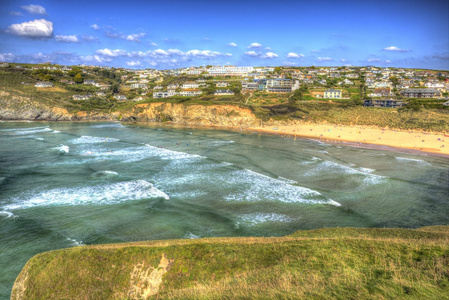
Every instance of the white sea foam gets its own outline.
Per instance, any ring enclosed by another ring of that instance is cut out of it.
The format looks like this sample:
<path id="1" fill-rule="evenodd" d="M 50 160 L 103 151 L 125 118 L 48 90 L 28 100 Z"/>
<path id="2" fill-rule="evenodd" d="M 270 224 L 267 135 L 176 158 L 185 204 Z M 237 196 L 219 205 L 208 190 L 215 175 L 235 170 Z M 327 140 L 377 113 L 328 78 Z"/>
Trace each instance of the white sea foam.
<path id="1" fill-rule="evenodd" d="M 106 137 L 101 137 L 85 136 L 81 136 L 81 137 L 74 139 L 70 141 L 73 144 L 85 144 L 102 143 L 115 142 L 120 141 L 119 139 Z"/>
<path id="2" fill-rule="evenodd" d="M 110 124 L 102 124 L 90 126 L 92 128 L 122 128 L 126 126 L 124 126 L 120 123 L 112 123 Z"/>
<path id="3" fill-rule="evenodd" d="M 184 236 L 185 239 L 198 239 L 201 237 L 190 232 L 187 232 Z"/>
<path id="4" fill-rule="evenodd" d="M 72 245 L 77 246 L 82 246 L 84 245 L 82 241 L 77 241 L 76 239 L 68 238 L 65 240 L 69 240 L 67 241 L 71 242 Z"/>
<path id="5" fill-rule="evenodd" d="M 334 205 L 319 192 L 311 189 L 295 185 L 292 185 L 282 180 L 276 179 L 247 169 L 232 172 L 229 177 L 223 180 L 238 187 L 243 185 L 245 188 L 237 189 L 236 193 L 229 194 L 225 199 L 231 201 L 262 201 L 260 200 L 270 201 L 293 202 L 315 204 L 330 204 Z"/>
<path id="6" fill-rule="evenodd" d="M 5 216 L 7 218 L 16 218 L 19 216 L 14 215 L 12 212 L 6 211 L 0 211 L 0 216 Z"/>
<path id="7" fill-rule="evenodd" d="M 0 130 L 1 133 L 2 131 L 4 135 L 26 135 L 40 133 L 46 132 L 50 132 L 53 130 L 48 127 L 33 127 L 29 128 L 25 128 L 9 129 L 4 129 Z"/>
<path id="8" fill-rule="evenodd" d="M 362 175 L 367 176 L 363 180 L 364 183 L 369 184 L 378 184 L 383 182 L 388 178 L 380 175 L 371 174 L 376 171 L 373 169 L 360 167 L 356 168 L 339 164 L 334 162 L 328 161 L 323 161 L 317 165 L 315 169 L 306 173 L 306 175 L 315 174 L 318 172 L 335 173 L 339 174 L 340 173 L 352 175 Z"/>
<path id="9" fill-rule="evenodd" d="M 55 148 L 57 150 L 59 150 L 59 152 L 63 153 L 67 153 L 65 154 L 69 153 L 70 149 L 70 147 L 66 145 L 61 144 L 60 146 Z"/>
<path id="10" fill-rule="evenodd" d="M 250 214 L 245 214 L 240 216 L 241 218 L 241 223 L 245 223 L 248 225 L 252 226 L 263 223 L 270 222 L 284 222 L 282 223 L 290 222 L 294 219 L 282 214 L 268 213 L 254 213 Z"/>
<path id="11" fill-rule="evenodd" d="M 1 183 L 7 178 L 4 177 L 0 177 L 0 183 Z"/>
<path id="12" fill-rule="evenodd" d="M 43 141 L 45 139 L 43 138 L 38 137 L 37 139 L 36 137 L 36 140 Z"/>
<path id="13" fill-rule="evenodd" d="M 294 180 L 286 178 L 279 176 L 278 179 L 288 184 L 298 184 L 298 182 Z"/>
<path id="14" fill-rule="evenodd" d="M 144 145 L 150 150 L 153 156 L 157 156 L 161 158 L 162 159 L 175 160 L 184 159 L 199 158 L 203 158 L 202 156 L 193 154 L 188 154 L 188 153 L 171 150 L 168 149 L 155 147 L 148 144 Z"/>
<path id="15" fill-rule="evenodd" d="M 211 141 L 209 144 L 221 146 L 219 145 L 223 145 L 235 143 L 236 142 L 232 140 L 226 141 L 227 140 L 224 140 L 220 141 Z"/>
<path id="16" fill-rule="evenodd" d="M 97 174 L 109 176 L 117 176 L 118 174 L 118 173 L 114 171 L 104 170 L 105 171 L 100 171 L 95 174 Z"/>
<path id="17" fill-rule="evenodd" d="M 416 159 L 401 157 L 395 157 L 397 161 L 401 162 L 416 163 L 422 164 L 425 165 L 432 165 L 426 161 L 420 159 Z"/>
<path id="18" fill-rule="evenodd" d="M 10 210 L 21 209 L 38 206 L 63 205 L 94 205 L 113 204 L 127 201 L 154 198 L 170 199 L 168 195 L 154 187 L 151 183 L 143 180 L 136 180 L 134 181 L 121 182 L 110 184 L 78 188 L 61 188 L 49 190 L 31 194 L 24 194 L 13 200 L 16 203 L 5 206 L 4 209 Z"/>
<path id="19" fill-rule="evenodd" d="M 52 132 L 56 134 L 57 133 L 61 133 L 61 131 L 55 130 Z"/>

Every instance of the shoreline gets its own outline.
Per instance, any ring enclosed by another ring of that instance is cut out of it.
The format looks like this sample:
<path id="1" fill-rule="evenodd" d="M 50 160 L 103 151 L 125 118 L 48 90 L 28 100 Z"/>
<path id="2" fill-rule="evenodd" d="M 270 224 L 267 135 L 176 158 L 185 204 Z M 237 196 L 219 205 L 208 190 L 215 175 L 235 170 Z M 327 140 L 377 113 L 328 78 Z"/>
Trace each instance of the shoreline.
<path id="1" fill-rule="evenodd" d="M 50 121 L 40 120 L 36 121 L 28 120 L 1 120 L 1 122 L 35 123 L 33 122 L 48 123 L 70 122 L 81 123 L 85 122 L 88 123 L 108 122 L 130 124 L 144 124 L 156 126 L 186 127 L 195 128 L 205 128 L 238 131 L 245 133 L 264 134 L 278 136 L 288 136 L 292 138 L 302 138 L 329 142 L 333 144 L 338 144 L 342 143 L 347 146 L 362 148 L 406 152 L 410 154 L 427 155 L 449 158 L 449 135 L 442 132 L 437 133 L 414 130 L 384 129 L 372 126 L 362 125 L 355 126 L 331 124 L 301 123 L 289 125 L 275 125 L 277 124 L 248 127 L 189 124 L 182 124 L 170 122 L 134 122 L 114 120 L 87 120 L 65 121 Z"/>
<path id="2" fill-rule="evenodd" d="M 333 143 L 343 143 L 346 145 L 361 148 L 379 149 L 386 150 L 399 151 L 416 154 L 428 154 L 436 156 L 449 158 L 449 137 L 442 133 L 430 133 L 422 131 L 412 130 L 407 131 L 392 129 L 383 129 L 375 127 L 362 125 L 356 126 L 329 124 L 319 124 L 302 123 L 294 125 L 262 126 L 245 128 L 245 131 L 256 133 L 263 133 L 273 135 L 286 135 L 295 138 L 307 138 L 320 141 L 325 141 Z"/>

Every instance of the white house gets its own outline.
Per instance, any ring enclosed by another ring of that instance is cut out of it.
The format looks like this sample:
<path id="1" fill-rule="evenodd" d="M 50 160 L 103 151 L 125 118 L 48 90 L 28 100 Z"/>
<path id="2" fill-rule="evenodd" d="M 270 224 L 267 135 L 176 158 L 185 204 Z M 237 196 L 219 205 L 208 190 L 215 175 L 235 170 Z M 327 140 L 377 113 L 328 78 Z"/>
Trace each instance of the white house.
<path id="1" fill-rule="evenodd" d="M 217 82 L 216 85 L 216 87 L 228 87 L 229 84 L 226 82 Z"/>
<path id="2" fill-rule="evenodd" d="M 176 91 L 175 93 L 174 90 L 170 90 L 166 91 L 163 91 L 153 92 L 153 98 L 165 98 L 170 97 L 176 95 Z"/>
<path id="3" fill-rule="evenodd" d="M 224 90 L 225 89 L 219 89 L 221 90 L 216 90 L 214 93 L 214 95 L 234 95 L 234 92 L 228 89 Z"/>
<path id="4" fill-rule="evenodd" d="M 198 89 L 186 89 L 182 91 L 178 94 L 181 96 L 197 96 L 202 94 L 202 91 Z"/>
<path id="5" fill-rule="evenodd" d="M 329 89 L 324 92 L 324 98 L 332 98 L 341 99 L 342 95 L 342 94 L 341 90 Z"/>
<path id="6" fill-rule="evenodd" d="M 114 99 L 121 101 L 126 101 L 127 99 L 128 98 L 124 95 L 114 95 L 114 97 L 113 95 Z"/>
<path id="7" fill-rule="evenodd" d="M 50 82 L 37 82 L 35 85 L 35 87 L 39 87 L 44 88 L 53 87 L 53 84 Z"/>
<path id="8" fill-rule="evenodd" d="M 183 89 L 197 89 L 199 86 L 200 85 L 196 82 L 186 82 L 180 87 Z"/>

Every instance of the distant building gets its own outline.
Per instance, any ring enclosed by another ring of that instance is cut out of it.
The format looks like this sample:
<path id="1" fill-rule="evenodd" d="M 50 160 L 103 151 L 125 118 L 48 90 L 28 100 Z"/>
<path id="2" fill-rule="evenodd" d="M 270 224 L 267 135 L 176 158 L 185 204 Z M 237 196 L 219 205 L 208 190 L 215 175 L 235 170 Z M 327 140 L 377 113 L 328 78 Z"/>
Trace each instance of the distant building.
<path id="1" fill-rule="evenodd" d="M 147 84 L 139 83 L 133 83 L 132 85 L 131 83 L 131 88 L 145 89 L 147 88 Z"/>
<path id="2" fill-rule="evenodd" d="M 208 73 L 212 76 L 246 76 L 254 71 L 254 67 L 245 67 L 225 66 L 216 66 L 208 69 L 207 70 Z"/>
<path id="3" fill-rule="evenodd" d="M 35 85 L 35 87 L 46 88 L 53 87 L 53 84 L 49 82 L 37 82 Z"/>
<path id="4" fill-rule="evenodd" d="M 377 100 L 371 99 L 369 99 L 364 101 L 364 106 L 369 107 L 383 107 L 396 108 L 400 108 L 403 106 L 403 102 L 399 100 L 387 99 L 375 99 Z"/>
<path id="5" fill-rule="evenodd" d="M 404 97 L 413 98 L 432 98 L 441 96 L 441 92 L 435 89 L 419 88 L 415 88 L 417 89 L 406 89 L 400 92 Z"/>
<path id="6" fill-rule="evenodd" d="M 199 87 L 199 83 L 195 82 L 186 82 L 180 87 L 183 89 L 197 89 Z"/>
<path id="7" fill-rule="evenodd" d="M 228 89 L 224 90 L 220 89 L 222 90 L 216 90 L 214 93 L 214 95 L 233 95 L 236 94 L 232 91 Z"/>
<path id="8" fill-rule="evenodd" d="M 259 82 L 252 82 L 242 81 L 242 89 L 245 90 L 258 90 L 259 88 Z"/>
<path id="9" fill-rule="evenodd" d="M 186 89 L 182 90 L 179 94 L 181 96 L 197 96 L 202 94 L 202 91 L 198 89 Z"/>
<path id="10" fill-rule="evenodd" d="M 169 90 L 167 91 L 163 91 L 153 92 L 153 98 L 165 98 L 170 97 L 176 95 L 176 92 L 173 90 Z"/>
<path id="11" fill-rule="evenodd" d="M 89 85 L 95 85 L 96 84 L 95 80 L 84 80 L 84 84 Z"/>
<path id="12" fill-rule="evenodd" d="M 342 94 L 341 90 L 329 89 L 324 92 L 324 98 L 329 98 L 340 99 L 342 98 Z"/>
<path id="13" fill-rule="evenodd" d="M 216 87 L 228 87 L 229 84 L 226 82 L 217 82 L 216 85 Z"/>
<path id="14" fill-rule="evenodd" d="M 127 99 L 128 98 L 124 95 L 114 95 L 113 98 L 120 101 L 126 101 Z"/>

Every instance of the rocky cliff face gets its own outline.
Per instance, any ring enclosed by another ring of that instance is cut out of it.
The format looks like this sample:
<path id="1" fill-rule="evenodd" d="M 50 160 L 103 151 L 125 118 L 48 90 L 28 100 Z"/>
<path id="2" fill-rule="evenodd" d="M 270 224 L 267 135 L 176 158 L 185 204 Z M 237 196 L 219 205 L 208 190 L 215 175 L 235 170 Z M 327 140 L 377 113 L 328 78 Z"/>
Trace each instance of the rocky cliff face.
<path id="1" fill-rule="evenodd" d="M 148 103 L 135 105 L 130 111 L 125 113 L 121 116 L 123 120 L 130 121 L 134 120 L 139 121 L 155 122 L 168 121 L 178 124 L 205 125 L 210 126 L 237 126 L 245 127 L 257 125 L 259 122 L 253 113 L 248 109 L 244 109 L 236 106 L 228 105 L 213 105 L 209 106 L 195 105 L 188 106 L 180 104 L 164 103 Z"/>
<path id="2" fill-rule="evenodd" d="M 80 111 L 76 113 L 71 113 L 66 109 L 62 107 L 51 107 L 43 103 L 37 102 L 27 97 L 18 96 L 5 91 L 0 91 L 0 120 L 25 120 L 66 121 L 84 121 L 99 120 L 110 121 L 114 120 L 148 122 L 164 122 L 169 121 L 178 124 L 194 125 L 247 127 L 260 124 L 258 120 L 250 110 L 230 105 L 214 105 L 210 106 L 174 104 L 170 103 L 153 103 L 137 104 L 127 111 L 106 113 L 104 112 L 90 112 Z"/>

